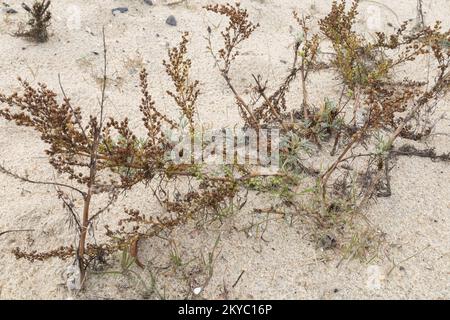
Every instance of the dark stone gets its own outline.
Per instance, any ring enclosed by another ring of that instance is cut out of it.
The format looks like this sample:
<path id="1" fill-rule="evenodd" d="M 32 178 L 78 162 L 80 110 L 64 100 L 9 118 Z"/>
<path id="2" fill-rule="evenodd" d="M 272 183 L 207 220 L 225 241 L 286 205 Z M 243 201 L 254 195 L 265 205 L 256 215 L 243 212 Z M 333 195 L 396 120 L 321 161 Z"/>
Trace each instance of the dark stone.
<path id="1" fill-rule="evenodd" d="M 172 26 L 176 26 L 177 25 L 177 21 L 175 17 L 172 15 L 171 15 L 167 18 L 166 23 L 167 24 Z"/>
<path id="2" fill-rule="evenodd" d="M 151 0 L 144 0 L 144 3 L 151 6 L 154 5 L 153 1 Z"/>
<path id="3" fill-rule="evenodd" d="M 331 249 L 336 247 L 337 243 L 336 239 L 332 236 L 327 234 L 328 235 L 325 235 L 319 239 L 319 247 L 320 247 L 326 250 Z"/>
<path id="4" fill-rule="evenodd" d="M 126 7 L 120 7 L 112 9 L 112 14 L 115 15 L 115 12 L 124 13 L 128 12 L 128 8 Z"/>

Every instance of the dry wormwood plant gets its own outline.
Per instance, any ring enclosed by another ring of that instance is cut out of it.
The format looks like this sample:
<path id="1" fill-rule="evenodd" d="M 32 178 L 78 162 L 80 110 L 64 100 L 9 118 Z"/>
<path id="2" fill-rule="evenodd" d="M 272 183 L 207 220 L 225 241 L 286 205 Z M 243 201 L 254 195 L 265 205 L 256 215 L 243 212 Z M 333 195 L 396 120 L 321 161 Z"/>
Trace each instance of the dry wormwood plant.
<path id="1" fill-rule="evenodd" d="M 39 42 L 46 42 L 48 39 L 48 30 L 47 30 L 50 25 L 52 16 L 49 9 L 51 2 L 50 0 L 36 0 L 30 8 L 26 3 L 21 4 L 25 11 L 26 10 L 30 17 L 27 23 L 28 27 L 28 30 L 21 30 L 16 33 L 16 36 L 25 37 L 34 41 Z"/>
<path id="2" fill-rule="evenodd" d="M 441 33 L 439 21 L 433 28 L 427 27 L 415 32 L 407 33 L 407 23 L 403 24 L 395 34 L 388 37 L 382 33 L 377 33 L 377 38 L 375 42 L 371 43 L 355 33 L 352 28 L 357 12 L 358 1 L 354 1 L 349 13 L 345 13 L 345 2 L 333 4 L 331 13 L 319 23 L 325 38 L 331 42 L 336 53 L 335 57 L 331 64 L 343 78 L 345 89 L 350 90 L 350 94 L 354 100 L 352 121 L 356 129 L 338 158 L 323 176 L 323 185 L 325 186 L 330 176 L 352 148 L 375 133 L 383 133 L 389 136 L 383 151 L 389 151 L 393 143 L 398 136 L 407 137 L 413 136 L 410 121 L 415 117 L 420 121 L 421 110 L 427 109 L 448 91 L 448 74 L 449 52 L 441 43 L 448 40 L 450 32 Z M 423 82 L 405 78 L 401 81 L 394 80 L 394 74 L 398 67 L 414 61 L 420 56 L 430 54 L 436 59 L 436 69 L 431 71 L 436 75 L 434 84 L 429 81 Z M 357 125 L 356 116 L 360 108 L 364 108 L 365 114 L 363 123 Z M 381 157 L 377 165 L 382 169 L 384 165 Z M 431 128 L 424 130 L 429 133 Z M 432 88 L 426 91 L 426 87 Z"/>
<path id="3" fill-rule="evenodd" d="M 0 171 L 24 182 L 53 185 L 57 188 L 57 194 L 68 211 L 72 222 L 76 225 L 79 240 L 76 246 L 63 247 L 47 252 L 24 252 L 18 248 L 13 251 L 17 258 L 25 258 L 31 261 L 57 257 L 65 259 L 75 256 L 80 275 L 74 281 L 73 288 L 80 288 L 83 284 L 89 264 L 94 260 L 121 249 L 121 243 L 112 242 L 102 244 L 88 243 L 88 230 L 94 228 L 94 221 L 102 214 L 109 211 L 120 193 L 127 190 L 140 181 L 151 180 L 164 165 L 163 156 L 168 144 L 162 132 L 163 123 L 173 128 L 177 125 L 158 111 L 147 90 L 147 75 L 144 70 L 141 74 L 141 87 L 143 96 L 140 107 L 143 123 L 148 133 L 148 139 L 140 139 L 128 128 L 128 119 L 117 121 L 111 117 L 106 121 L 105 113 L 107 73 L 107 55 L 105 39 L 103 37 L 104 53 L 103 78 L 98 116 L 90 116 L 87 124 L 83 120 L 81 109 L 72 105 L 61 86 L 64 98 L 62 103 L 57 102 L 57 95 L 43 84 L 36 89 L 25 81 L 20 80 L 24 90 L 23 94 L 14 93 L 9 96 L 0 94 L 0 102 L 8 107 L 0 109 L 0 116 L 21 126 L 33 127 L 40 134 L 42 140 L 51 147 L 46 151 L 50 163 L 62 177 L 67 178 L 67 182 L 41 182 L 15 173 L 2 166 Z M 68 190 L 79 194 L 84 203 L 80 213 L 75 206 L 71 195 L 63 190 Z M 93 198 L 105 193 L 110 197 L 105 205 L 93 205 Z"/>
<path id="4" fill-rule="evenodd" d="M 74 107 L 65 95 L 62 103 L 57 102 L 57 95 L 41 83 L 36 90 L 23 80 L 24 94 L 0 95 L 0 103 L 8 106 L 0 110 L 0 116 L 17 124 L 34 128 L 50 147 L 47 151 L 51 165 L 69 181 L 63 182 L 40 182 L 10 171 L 2 166 L 1 171 L 25 182 L 52 184 L 58 189 L 58 194 L 77 227 L 79 240 L 76 246 L 62 247 L 45 253 L 14 251 L 17 257 L 38 260 L 56 256 L 65 259 L 75 256 L 83 281 L 90 262 L 118 250 L 129 250 L 134 263 L 145 266 L 138 258 L 138 240 L 149 238 L 191 220 L 201 223 L 216 221 L 245 205 L 248 190 L 276 194 L 275 201 L 269 208 L 255 208 L 256 212 L 301 217 L 301 221 L 312 220 L 323 235 L 318 242 L 325 248 L 340 247 L 352 255 L 363 255 L 375 238 L 370 235 L 351 242 L 349 248 L 328 231 L 332 230 L 345 237 L 346 224 L 371 197 L 390 194 L 384 188 L 388 189 L 391 155 L 420 154 L 445 161 L 449 157 L 402 148 L 394 149 L 394 143 L 400 136 L 406 139 L 420 139 L 431 132 L 430 121 L 423 122 L 423 117 L 433 112 L 437 103 L 448 91 L 450 83 L 450 49 L 445 44 L 450 42 L 450 32 L 442 32 L 440 24 L 411 31 L 406 22 L 392 35 L 377 33 L 375 41 L 369 41 L 355 31 L 354 26 L 358 13 L 358 0 L 347 11 L 345 1 L 334 1 L 329 14 L 318 22 L 319 32 L 312 33 L 312 18 L 294 12 L 302 36 L 294 42 L 292 64 L 284 77 L 270 93 L 267 82 L 260 74 L 252 74 L 254 85 L 248 98 L 237 91 L 233 80 L 234 66 L 239 56 L 239 48 L 259 27 L 250 21 L 248 12 L 239 5 L 210 5 L 205 7 L 208 11 L 225 16 L 229 23 L 220 35 L 222 46 L 216 51 L 215 35 L 208 29 L 208 48 L 222 77 L 234 96 L 238 112 L 246 126 L 254 129 L 279 128 L 282 134 L 281 152 L 282 166 L 279 173 L 262 175 L 243 165 L 231 164 L 224 166 L 224 176 L 212 175 L 199 164 L 176 164 L 168 155 L 177 150 L 170 136 L 171 130 L 183 130 L 182 125 L 161 112 L 149 91 L 148 75 L 144 69 L 140 75 L 142 123 L 148 134 L 140 139 L 130 127 L 127 118 L 120 121 L 104 116 L 107 74 L 106 45 L 99 116 L 89 116 L 87 123 L 83 121 L 81 109 Z M 118 195 L 141 182 L 146 184 L 168 214 L 155 217 L 128 208 L 118 226 L 107 226 L 106 234 L 112 241 L 103 244 L 89 243 L 87 230 L 93 227 L 94 219 L 111 208 Z M 178 47 L 168 50 L 169 59 L 163 63 L 175 89 L 167 92 L 187 121 L 192 139 L 196 128 L 196 104 L 200 93 L 198 81 L 192 80 L 190 74 L 191 60 L 187 58 L 188 33 L 184 33 Z M 336 97 L 323 97 L 323 103 L 317 106 L 309 102 L 308 85 L 311 73 L 328 72 L 338 79 L 341 89 Z M 428 79 L 398 78 L 397 71 L 415 61 L 421 56 L 433 57 Z M 80 215 L 70 196 L 65 190 L 78 193 L 85 202 Z M 301 99 L 288 100 L 287 95 L 298 79 Z M 109 194 L 109 200 L 105 206 L 93 205 L 93 198 L 101 193 Z M 306 159 L 320 160 L 327 159 L 325 169 L 307 163 Z M 325 56 L 320 49 L 326 43 L 333 51 Z"/>
<path id="5" fill-rule="evenodd" d="M 192 135 L 195 130 L 195 122 L 194 118 L 195 114 L 195 105 L 200 91 L 198 88 L 199 83 L 197 79 L 191 83 L 189 77 L 189 72 L 191 65 L 191 60 L 186 58 L 188 38 L 188 33 L 184 33 L 179 48 L 173 48 L 169 50 L 169 56 L 170 62 L 163 61 L 167 74 L 171 77 L 176 89 L 176 93 L 167 90 L 167 94 L 171 96 L 188 120 L 190 132 Z"/>
<path id="6" fill-rule="evenodd" d="M 246 10 L 240 8 L 240 5 L 233 6 L 229 4 L 225 5 L 219 5 L 209 5 L 205 7 L 208 10 L 225 16 L 229 19 L 229 23 L 225 30 L 221 34 L 223 39 L 224 45 L 218 52 L 216 55 L 213 50 L 211 40 L 211 38 L 208 39 L 209 43 L 208 48 L 213 56 L 220 71 L 227 84 L 232 91 L 236 98 L 236 102 L 239 108 L 240 114 L 249 126 L 255 128 L 259 128 L 259 122 L 248 104 L 241 98 L 234 86 L 230 77 L 230 69 L 233 62 L 239 54 L 238 47 L 241 43 L 250 37 L 250 36 L 259 25 L 255 25 L 248 20 L 248 14 Z M 211 34 L 210 29 L 208 29 L 209 36 Z"/>
<path id="7" fill-rule="evenodd" d="M 148 90 L 148 75 L 144 69 L 139 76 L 142 98 L 139 108 L 142 114 L 142 122 L 147 131 L 146 138 L 138 138 L 129 127 L 127 119 L 120 121 L 105 116 L 107 72 L 107 54 L 105 37 L 103 35 L 104 53 L 103 78 L 102 84 L 99 116 L 90 116 L 87 123 L 83 122 L 81 108 L 74 107 L 62 88 L 63 102 L 59 103 L 55 93 L 41 83 L 36 90 L 27 81 L 20 80 L 24 90 L 24 94 L 14 93 L 10 97 L 0 93 L 0 102 L 7 107 L 0 109 L 0 116 L 19 125 L 33 128 L 41 135 L 41 139 L 50 146 L 47 152 L 50 163 L 68 182 L 51 181 L 47 182 L 37 181 L 9 170 L 1 165 L 0 171 L 24 182 L 51 185 L 57 187 L 57 194 L 68 211 L 72 222 L 76 225 L 79 240 L 76 246 L 64 246 L 48 252 L 25 252 L 18 248 L 13 251 L 17 258 L 24 258 L 31 261 L 58 257 L 65 260 L 75 255 L 80 275 L 74 278 L 72 288 L 81 289 L 90 263 L 118 250 L 130 250 L 138 265 L 143 266 L 137 258 L 137 242 L 142 237 L 150 237 L 185 222 L 190 218 L 199 216 L 200 212 L 210 210 L 219 210 L 222 202 L 234 196 L 234 184 L 221 181 L 211 181 L 200 175 L 193 166 L 172 164 L 168 158 L 174 143 L 168 139 L 165 132 L 178 128 L 178 124 L 159 111 Z M 107 235 L 112 241 L 103 244 L 89 243 L 87 230 L 95 228 L 94 221 L 98 216 L 110 210 L 120 193 L 130 189 L 139 182 L 149 183 L 157 180 L 154 194 L 162 205 L 176 216 L 149 218 L 132 209 L 126 211 L 128 218 L 120 220 L 118 231 L 111 231 L 107 225 Z M 173 81 L 177 93 L 168 92 L 178 105 L 182 114 L 189 122 L 191 133 L 194 128 L 195 103 L 198 95 L 198 81 L 191 81 L 189 73 L 191 61 L 185 57 L 188 33 L 184 33 L 180 46 L 169 50 L 169 62 L 163 61 L 168 74 Z M 178 195 L 172 199 L 166 185 L 184 178 L 201 180 L 200 186 L 189 184 L 189 190 L 181 200 Z M 80 215 L 70 194 L 63 190 L 79 193 L 84 204 Z M 109 194 L 109 200 L 103 207 L 98 204 L 94 206 L 93 199 L 101 193 Z M 145 232 L 140 231 L 146 226 Z"/>
<path id="8" fill-rule="evenodd" d="M 39 133 L 42 140 L 50 146 L 46 151 L 49 157 L 49 162 L 56 170 L 60 174 L 67 178 L 67 182 L 39 182 L 12 172 L 2 166 L 1 171 L 25 182 L 54 185 L 57 189 L 57 194 L 68 211 L 72 222 L 76 225 L 79 239 L 76 249 L 72 246 L 64 247 L 45 253 L 32 252 L 28 253 L 23 252 L 18 248 L 13 251 L 18 258 L 26 258 L 30 260 L 43 260 L 55 256 L 65 259 L 76 255 L 76 265 L 79 270 L 80 276 L 75 287 L 79 287 L 84 280 L 86 269 L 90 261 L 106 248 L 102 246 L 87 243 L 88 229 L 92 227 L 94 219 L 107 210 L 116 199 L 120 189 L 127 189 L 129 186 L 125 178 L 120 182 L 113 179 L 101 178 L 100 173 L 108 169 L 108 161 L 112 159 L 112 154 L 120 156 L 120 150 L 105 150 L 100 147 L 109 139 L 108 129 L 110 124 L 104 125 L 104 117 L 107 64 L 106 63 L 106 46 L 104 38 L 104 64 L 99 116 L 90 116 L 89 121 L 84 124 L 80 108 L 72 106 L 70 99 L 66 97 L 62 88 L 64 98 L 62 104 L 57 101 L 57 95 L 43 84 L 39 84 L 37 90 L 27 82 L 19 79 L 25 92 L 21 95 L 16 92 L 9 96 L 0 93 L 0 102 L 8 106 L 0 110 L 0 116 L 21 126 L 31 127 Z M 92 207 L 92 200 L 94 196 L 106 192 L 109 196 L 109 203 L 95 211 Z M 73 203 L 71 195 L 64 190 L 77 193 L 83 200 L 83 206 L 81 214 Z"/>
<path id="9" fill-rule="evenodd" d="M 233 86 L 232 64 L 236 62 L 238 51 L 237 46 L 249 38 L 256 28 L 248 19 L 247 11 L 238 6 L 224 5 L 206 6 L 207 10 L 226 16 L 230 23 L 222 33 L 223 47 L 214 52 L 211 33 L 209 28 L 208 48 L 228 86 L 235 96 L 239 112 L 247 125 L 256 128 L 276 125 L 280 127 L 284 136 L 281 150 L 283 159 L 284 177 L 280 186 L 288 182 L 287 193 L 283 194 L 282 210 L 306 212 L 322 227 L 328 225 L 338 217 L 348 215 L 338 213 L 357 211 L 372 196 L 384 194 L 381 190 L 389 179 L 389 157 L 395 140 L 400 136 L 407 139 L 420 139 L 431 132 L 430 121 L 424 122 L 424 114 L 430 114 L 435 110 L 437 102 L 448 92 L 450 52 L 448 44 L 450 32 L 442 32 L 439 21 L 435 26 L 410 30 L 405 22 L 392 36 L 377 32 L 375 41 L 370 42 L 354 30 L 359 1 L 354 1 L 347 11 L 345 1 L 334 1 L 329 14 L 318 22 L 320 33 L 311 34 L 310 19 L 294 12 L 294 17 L 300 26 L 301 38 L 295 40 L 295 53 L 292 65 L 286 78 L 271 96 L 267 91 L 267 86 L 260 75 L 253 75 L 255 86 L 249 103 Z M 308 75 L 320 70 L 334 73 L 341 82 L 340 95 L 334 98 L 324 97 L 324 104 L 318 107 L 308 103 Z M 434 63 L 430 64 L 429 78 L 424 80 L 408 79 L 397 79 L 396 72 L 424 55 L 434 57 Z M 299 74 L 302 102 L 299 109 L 294 101 L 288 112 L 286 94 Z M 313 193 L 313 197 L 305 203 L 295 190 L 296 177 L 312 177 L 313 185 L 304 189 L 307 194 Z M 323 170 L 308 166 L 301 158 L 300 154 L 306 154 L 310 157 L 331 158 L 331 164 Z M 328 56 L 321 53 L 321 44 L 330 44 L 333 51 Z M 280 208 L 272 206 L 269 210 L 279 212 Z M 359 171 L 366 166 L 365 172 Z M 252 185 L 259 185 L 253 180 Z"/>

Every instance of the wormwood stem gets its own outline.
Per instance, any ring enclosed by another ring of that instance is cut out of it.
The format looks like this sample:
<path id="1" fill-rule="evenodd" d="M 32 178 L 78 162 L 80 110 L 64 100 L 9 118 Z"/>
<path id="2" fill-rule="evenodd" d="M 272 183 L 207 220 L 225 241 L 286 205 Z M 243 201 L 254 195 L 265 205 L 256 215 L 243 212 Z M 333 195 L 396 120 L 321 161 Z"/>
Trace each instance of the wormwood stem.
<path id="1" fill-rule="evenodd" d="M 87 193 L 84 198 L 84 203 L 81 230 L 78 251 L 78 258 L 83 263 L 80 263 L 81 271 L 81 283 L 84 283 L 84 279 L 86 274 L 86 267 L 84 259 L 86 244 L 87 231 L 90 223 L 90 216 L 89 218 L 91 200 L 93 192 L 93 188 L 96 184 L 97 166 L 99 147 L 102 137 L 103 120 L 105 103 L 106 93 L 107 71 L 107 52 L 105 30 L 103 26 L 102 32 L 104 65 L 103 68 L 103 79 L 101 91 L 100 110 L 100 114 L 99 121 L 93 129 L 94 136 L 91 151 L 89 168 L 90 170 Z"/>

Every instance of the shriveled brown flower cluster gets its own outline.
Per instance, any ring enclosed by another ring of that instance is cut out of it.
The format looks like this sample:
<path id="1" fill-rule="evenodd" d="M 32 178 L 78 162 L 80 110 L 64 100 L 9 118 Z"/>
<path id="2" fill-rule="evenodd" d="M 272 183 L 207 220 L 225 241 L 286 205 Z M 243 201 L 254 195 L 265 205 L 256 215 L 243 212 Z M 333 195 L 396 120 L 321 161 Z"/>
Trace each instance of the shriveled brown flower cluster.
<path id="1" fill-rule="evenodd" d="M 186 58 L 188 38 L 189 33 L 185 32 L 182 37 L 182 40 L 178 47 L 171 48 L 168 53 L 169 57 L 169 62 L 163 61 L 167 73 L 171 78 L 176 89 L 176 93 L 167 90 L 167 94 L 173 98 L 177 105 L 181 110 L 182 114 L 186 117 L 189 123 L 191 133 L 193 133 L 195 128 L 194 129 L 195 122 L 194 118 L 196 110 L 196 102 L 200 92 L 198 88 L 199 84 L 198 80 L 191 81 L 189 74 L 191 66 L 191 59 Z"/>

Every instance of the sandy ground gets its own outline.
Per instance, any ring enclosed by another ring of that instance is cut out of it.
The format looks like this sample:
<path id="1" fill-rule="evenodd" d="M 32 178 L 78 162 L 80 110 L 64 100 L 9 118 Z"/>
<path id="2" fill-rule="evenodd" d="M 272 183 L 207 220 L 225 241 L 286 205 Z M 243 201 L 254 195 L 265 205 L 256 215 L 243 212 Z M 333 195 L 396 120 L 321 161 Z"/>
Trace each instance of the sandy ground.
<path id="1" fill-rule="evenodd" d="M 141 244 L 142 258 L 159 267 L 169 265 L 169 251 L 176 250 L 184 262 L 192 262 L 177 269 L 171 267 L 153 275 L 161 294 L 154 293 L 148 297 L 184 298 L 195 288 L 202 287 L 199 298 L 315 299 L 450 298 L 450 164 L 402 157 L 398 160 L 392 174 L 392 197 L 380 199 L 364 212 L 374 224 L 385 233 L 386 244 L 376 259 L 366 263 L 355 260 L 339 262 L 339 256 L 319 251 L 308 239 L 309 228 L 301 224 L 277 220 L 269 222 L 263 241 L 256 230 L 241 231 L 250 215 L 247 209 L 228 219 L 222 227 L 198 230 L 189 226 L 177 229 L 171 234 L 171 245 L 160 238 Z M 2 11 L 0 17 L 0 90 L 9 92 L 18 88 L 15 78 L 19 75 L 34 84 L 44 82 L 59 93 L 58 73 L 68 95 L 87 113 L 95 110 L 99 94 L 97 78 L 101 73 L 101 28 L 105 25 L 109 55 L 109 72 L 112 82 L 108 89 L 108 113 L 117 117 L 129 117 L 132 124 L 138 125 L 140 116 L 137 109 L 139 101 L 138 72 L 143 65 L 149 70 L 152 93 L 161 109 L 176 117 L 178 113 L 164 94 L 170 85 L 161 62 L 166 56 L 167 47 L 177 45 L 183 30 L 191 33 L 190 53 L 193 59 L 193 77 L 200 80 L 203 93 L 199 102 L 199 118 L 205 124 L 233 124 L 239 119 L 232 98 L 218 74 L 213 68 L 213 62 L 206 48 L 207 25 L 214 29 L 223 27 L 224 21 L 206 13 L 201 6 L 213 2 L 187 0 L 184 4 L 169 6 L 163 1 L 155 0 L 153 7 L 136 0 L 105 0 L 101 1 L 63 0 L 53 1 L 54 20 L 50 42 L 36 45 L 10 35 L 25 17 L 19 1 L 7 0 L 20 13 L 7 15 Z M 64 288 L 62 275 L 67 263 L 56 260 L 31 264 L 13 257 L 9 250 L 17 246 L 34 250 L 45 250 L 72 243 L 74 235 L 66 223 L 66 216 L 52 187 L 27 185 L 2 175 L 0 179 L 0 231 L 12 229 L 35 229 L 29 233 L 11 233 L 0 236 L 0 299 L 57 299 L 74 298 Z M 277 79 L 286 72 L 295 33 L 291 13 L 293 9 L 320 17 L 328 11 L 331 1 L 264 0 L 240 1 L 250 11 L 251 17 L 262 26 L 243 48 L 235 70 L 235 79 L 243 90 L 251 80 L 251 73 L 262 73 L 271 80 Z M 54 174 L 43 152 L 45 147 L 34 132 L 7 123 L 0 120 L 0 161 L 8 167 L 41 180 L 52 178 Z M 416 18 L 416 1 L 403 0 L 399 1 L 362 1 L 360 27 L 370 33 L 390 30 L 388 23 L 395 26 L 401 21 Z M 93 274 L 89 279 L 87 290 L 77 298 L 143 298 L 142 287 L 124 276 L 113 274 Z M 450 112 L 447 99 L 441 104 L 439 112 L 447 115 L 425 145 L 436 147 L 438 152 L 450 152 Z M 437 19 L 443 21 L 444 27 L 449 27 L 450 0 L 424 0 L 425 21 L 430 24 Z M 147 189 L 138 188 L 119 201 L 118 207 L 139 203 L 142 209 L 157 214 L 159 209 Z M 336 91 L 335 82 L 326 75 L 317 75 L 311 88 L 311 99 L 319 102 L 325 95 Z M 211 253 L 220 234 L 220 241 L 214 253 L 213 274 L 208 284 L 204 283 L 206 268 L 201 259 Z M 169 26 L 164 22 L 170 14 L 176 17 L 178 26 Z M 99 220 L 99 225 L 118 218 L 115 212 Z M 112 14 L 111 10 L 117 7 L 128 7 L 129 12 Z M 117 256 L 110 267 L 118 269 Z M 152 281 L 148 275 L 143 279 L 148 284 Z M 144 204 L 142 197 L 149 194 Z M 423 70 L 411 70 L 420 74 Z"/>

